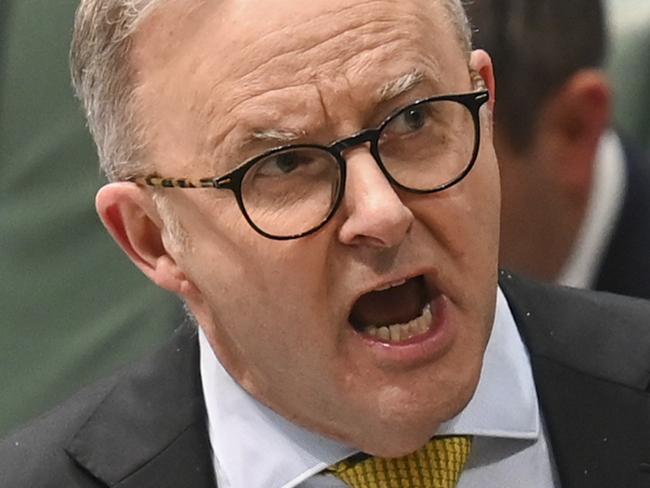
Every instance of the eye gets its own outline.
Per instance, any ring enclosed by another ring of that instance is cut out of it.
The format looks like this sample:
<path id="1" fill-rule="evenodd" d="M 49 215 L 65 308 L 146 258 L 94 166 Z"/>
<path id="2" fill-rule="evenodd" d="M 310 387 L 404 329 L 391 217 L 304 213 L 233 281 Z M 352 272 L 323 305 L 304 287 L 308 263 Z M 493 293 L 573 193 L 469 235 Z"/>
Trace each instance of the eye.
<path id="1" fill-rule="evenodd" d="M 319 149 L 309 148 L 298 148 L 274 153 L 260 160 L 254 170 L 254 174 L 261 177 L 287 177 L 287 176 L 304 178 L 307 177 L 317 177 L 324 171 L 329 171 L 330 168 L 337 167 L 336 160 L 327 152 Z"/>
<path id="2" fill-rule="evenodd" d="M 391 127 L 390 125 L 391 132 L 399 134 L 406 134 L 416 132 L 421 129 L 426 125 L 429 115 L 426 105 L 416 106 L 408 108 L 395 117 L 391 122 Z"/>
<path id="3" fill-rule="evenodd" d="M 301 167 L 310 164 L 311 159 L 305 155 L 294 152 L 287 152 L 271 156 L 265 159 L 258 173 L 265 175 L 286 175 L 295 171 Z"/>
<path id="4" fill-rule="evenodd" d="M 273 162 L 282 173 L 287 174 L 293 171 L 298 167 L 304 162 L 304 158 L 300 158 L 294 153 L 285 153 L 279 155 L 274 158 Z"/>

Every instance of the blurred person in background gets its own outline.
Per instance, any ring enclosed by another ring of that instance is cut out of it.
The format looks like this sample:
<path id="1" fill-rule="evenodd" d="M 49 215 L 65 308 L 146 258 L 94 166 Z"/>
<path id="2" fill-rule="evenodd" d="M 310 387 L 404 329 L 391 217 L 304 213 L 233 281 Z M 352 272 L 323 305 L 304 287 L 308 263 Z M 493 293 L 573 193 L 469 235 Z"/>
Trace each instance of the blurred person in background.
<path id="1" fill-rule="evenodd" d="M 0 434 L 44 411 L 80 387 L 159 342 L 182 322 L 182 308 L 174 297 L 153 286 L 131 266 L 104 232 L 92 205 L 94 194 L 103 181 L 97 169 L 97 156 L 71 88 L 67 63 L 76 0 L 1 0 L 0 5 L 0 248 L 0 307 L 2 314 L 0 350 Z"/>
<path id="2" fill-rule="evenodd" d="M 643 297 L 650 297 L 650 165 L 640 152 L 625 144 L 612 128 L 612 90 L 603 68 L 607 45 L 604 7 L 599 0 L 510 0 L 477 0 L 467 5 L 468 13 L 475 28 L 475 46 L 486 50 L 492 55 L 498 85 L 495 142 L 500 164 L 503 191 L 501 265 L 537 279 Z"/>

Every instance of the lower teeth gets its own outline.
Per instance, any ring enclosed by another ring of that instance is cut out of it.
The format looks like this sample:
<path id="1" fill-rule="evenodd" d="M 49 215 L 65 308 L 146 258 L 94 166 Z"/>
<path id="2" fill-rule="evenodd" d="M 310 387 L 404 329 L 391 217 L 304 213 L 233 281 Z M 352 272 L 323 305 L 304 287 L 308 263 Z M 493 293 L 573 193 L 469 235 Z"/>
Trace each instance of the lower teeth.
<path id="1" fill-rule="evenodd" d="M 398 342 L 407 340 L 424 333 L 430 329 L 432 322 L 431 304 L 427 304 L 423 309 L 420 316 L 404 324 L 397 324 L 389 326 L 376 327 L 374 326 L 369 326 L 364 329 L 364 333 L 386 342 Z"/>

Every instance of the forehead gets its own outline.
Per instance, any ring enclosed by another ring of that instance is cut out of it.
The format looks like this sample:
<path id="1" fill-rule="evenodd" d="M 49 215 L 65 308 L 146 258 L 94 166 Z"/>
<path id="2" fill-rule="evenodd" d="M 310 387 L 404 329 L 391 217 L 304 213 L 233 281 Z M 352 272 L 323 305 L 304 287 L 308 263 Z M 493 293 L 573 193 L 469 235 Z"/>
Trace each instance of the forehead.
<path id="1" fill-rule="evenodd" d="M 307 2 L 287 0 L 168 0 L 144 22 L 136 37 L 131 61 L 138 74 L 142 104 L 157 106 L 148 115 L 161 122 L 173 114 L 178 124 L 185 113 L 193 123 L 205 122 L 212 141 L 220 141 L 232 135 L 237 127 L 255 131 L 255 123 L 265 130 L 282 120 L 284 128 L 309 131 L 309 126 L 351 119 L 343 107 L 353 108 L 359 113 L 369 110 L 378 103 L 383 87 L 415 70 L 441 86 L 440 91 L 454 91 L 455 78 L 452 73 L 463 72 L 465 59 L 444 7 L 438 0 L 314 0 Z M 195 146 L 210 146 L 210 141 L 194 140 Z"/>

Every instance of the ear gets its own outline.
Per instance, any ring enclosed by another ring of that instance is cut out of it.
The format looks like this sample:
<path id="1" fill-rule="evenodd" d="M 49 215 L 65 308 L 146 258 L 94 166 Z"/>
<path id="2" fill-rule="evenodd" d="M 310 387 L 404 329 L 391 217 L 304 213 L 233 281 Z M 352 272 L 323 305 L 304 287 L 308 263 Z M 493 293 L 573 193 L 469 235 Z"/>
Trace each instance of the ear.
<path id="1" fill-rule="evenodd" d="M 598 70 L 584 70 L 575 74 L 555 93 L 549 98 L 541 113 L 537 140 L 535 142 L 536 152 L 543 153 L 549 171 L 556 175 L 558 182 L 569 196 L 574 195 L 582 198 L 590 192 L 593 174 L 594 162 L 603 133 L 609 126 L 611 114 L 611 92 L 604 74 Z"/>
<path id="2" fill-rule="evenodd" d="M 483 50 L 476 50 L 471 53 L 469 65 L 471 70 L 479 74 L 481 77 L 490 95 L 489 106 L 490 110 L 493 112 L 496 100 L 496 87 L 492 62 L 488 53 Z"/>
<path id="3" fill-rule="evenodd" d="M 96 197 L 96 209 L 104 225 L 113 238 L 136 266 L 152 281 L 161 288 L 180 295 L 187 299 L 196 293 L 196 289 L 177 264 L 175 259 L 165 247 L 163 237 L 163 223 L 150 192 L 132 183 L 122 182 L 120 183 L 111 183 L 101 188 Z"/>

